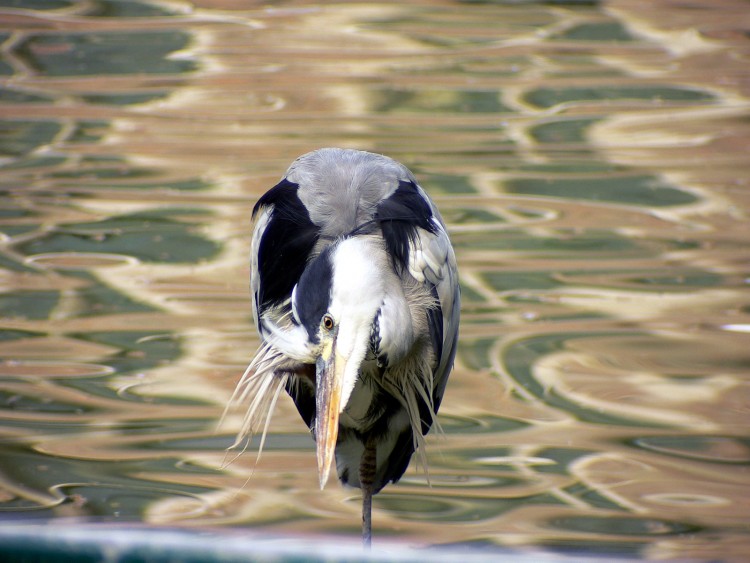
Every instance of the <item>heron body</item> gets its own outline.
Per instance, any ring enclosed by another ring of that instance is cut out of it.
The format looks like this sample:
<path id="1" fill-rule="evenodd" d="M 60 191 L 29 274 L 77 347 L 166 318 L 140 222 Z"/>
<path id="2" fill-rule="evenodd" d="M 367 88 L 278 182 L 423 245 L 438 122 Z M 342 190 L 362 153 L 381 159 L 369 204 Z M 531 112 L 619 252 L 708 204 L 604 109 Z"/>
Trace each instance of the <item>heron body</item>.
<path id="1" fill-rule="evenodd" d="M 251 285 L 254 317 L 263 345 L 238 385 L 234 400 L 250 403 L 236 445 L 263 427 L 262 447 L 271 411 L 282 389 L 288 392 L 316 441 L 320 487 L 325 485 L 334 456 L 340 482 L 363 490 L 365 528 L 369 527 L 370 498 L 388 483 L 398 481 L 435 420 L 455 354 L 459 320 L 459 294 L 455 256 L 439 212 L 407 168 L 388 157 L 355 150 L 323 149 L 300 156 L 290 167 L 282 180 L 259 199 L 253 211 L 255 225 L 251 247 Z"/>

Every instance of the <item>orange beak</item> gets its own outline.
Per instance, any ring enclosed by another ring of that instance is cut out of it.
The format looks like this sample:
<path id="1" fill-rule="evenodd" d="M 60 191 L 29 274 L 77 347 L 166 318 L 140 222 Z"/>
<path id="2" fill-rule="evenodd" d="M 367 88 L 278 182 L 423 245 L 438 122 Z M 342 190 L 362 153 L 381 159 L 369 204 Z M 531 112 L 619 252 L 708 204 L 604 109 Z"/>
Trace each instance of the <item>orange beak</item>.
<path id="1" fill-rule="evenodd" d="M 316 365 L 316 415 L 315 436 L 320 486 L 322 490 L 328 479 L 331 465 L 335 455 L 341 407 L 342 384 L 345 362 L 343 358 L 336 357 L 335 342 L 331 345 L 326 347 Z"/>

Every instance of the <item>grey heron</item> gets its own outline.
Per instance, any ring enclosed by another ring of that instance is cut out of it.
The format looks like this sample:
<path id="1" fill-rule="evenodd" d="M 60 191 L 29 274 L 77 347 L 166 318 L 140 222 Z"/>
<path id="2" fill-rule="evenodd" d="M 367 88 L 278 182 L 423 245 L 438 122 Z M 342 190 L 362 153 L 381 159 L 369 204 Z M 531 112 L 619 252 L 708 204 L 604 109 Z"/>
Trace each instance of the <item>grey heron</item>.
<path id="1" fill-rule="evenodd" d="M 259 455 L 265 439 L 271 413 L 283 388 L 291 396 L 315 440 L 320 487 L 326 484 L 334 455 L 340 482 L 363 490 L 363 544 L 371 545 L 371 496 L 403 475 L 415 451 L 424 452 L 424 436 L 434 423 L 456 352 L 460 304 L 457 267 L 453 249 L 438 209 L 405 166 L 385 156 L 356 150 L 326 148 L 305 154 L 292 163 L 282 180 L 261 197 L 252 211 L 255 224 L 251 246 L 251 287 L 254 319 L 263 344 L 238 384 L 232 402 L 248 405 L 244 422 L 233 448 L 240 445 L 262 428 Z"/>

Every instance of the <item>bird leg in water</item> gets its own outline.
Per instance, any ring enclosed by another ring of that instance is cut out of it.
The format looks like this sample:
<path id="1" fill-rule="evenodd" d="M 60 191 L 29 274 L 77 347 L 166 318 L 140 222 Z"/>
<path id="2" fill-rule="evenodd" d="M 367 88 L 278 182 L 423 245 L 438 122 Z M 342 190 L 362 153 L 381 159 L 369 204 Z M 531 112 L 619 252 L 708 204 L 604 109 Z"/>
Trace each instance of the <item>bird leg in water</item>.
<path id="1" fill-rule="evenodd" d="M 362 492 L 362 535 L 363 547 L 370 548 L 372 539 L 372 507 L 373 485 L 376 469 L 376 442 L 370 435 L 367 439 L 361 461 L 359 471 L 360 485 Z"/>

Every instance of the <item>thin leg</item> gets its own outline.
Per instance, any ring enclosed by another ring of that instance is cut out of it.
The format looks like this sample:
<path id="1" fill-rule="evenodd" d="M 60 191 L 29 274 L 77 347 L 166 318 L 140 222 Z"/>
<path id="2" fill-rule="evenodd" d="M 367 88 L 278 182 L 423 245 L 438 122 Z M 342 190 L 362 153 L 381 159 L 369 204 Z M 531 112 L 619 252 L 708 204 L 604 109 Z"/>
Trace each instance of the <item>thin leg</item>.
<path id="1" fill-rule="evenodd" d="M 371 548 L 372 534 L 372 507 L 373 485 L 376 469 L 376 447 L 374 439 L 368 438 L 363 454 L 360 465 L 360 484 L 362 492 L 362 535 L 363 547 L 367 549 Z"/>

